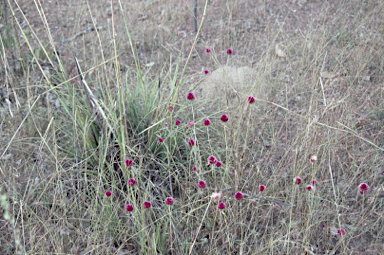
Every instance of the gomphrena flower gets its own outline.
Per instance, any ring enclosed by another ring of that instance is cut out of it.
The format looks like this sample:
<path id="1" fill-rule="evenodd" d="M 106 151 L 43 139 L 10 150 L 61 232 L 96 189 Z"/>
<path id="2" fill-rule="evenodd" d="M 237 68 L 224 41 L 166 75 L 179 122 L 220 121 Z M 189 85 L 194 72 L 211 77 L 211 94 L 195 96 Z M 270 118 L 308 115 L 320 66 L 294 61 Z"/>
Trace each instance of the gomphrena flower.
<path id="1" fill-rule="evenodd" d="M 295 177 L 294 179 L 294 183 L 298 185 L 301 183 L 301 178 L 299 177 Z"/>
<path id="2" fill-rule="evenodd" d="M 220 202 L 218 205 L 218 209 L 222 210 L 225 209 L 226 206 L 224 202 Z"/>
<path id="3" fill-rule="evenodd" d="M 369 185 L 365 183 L 361 183 L 359 186 L 359 190 L 360 194 L 364 194 L 368 192 L 369 188 Z"/>
<path id="4" fill-rule="evenodd" d="M 181 124 L 180 120 L 176 120 L 175 123 L 176 127 L 177 126 Z"/>
<path id="5" fill-rule="evenodd" d="M 192 169 L 193 171 L 197 171 L 197 169 L 195 165 Z"/>
<path id="6" fill-rule="evenodd" d="M 165 204 L 170 205 L 172 205 L 174 203 L 174 199 L 171 197 L 167 197 L 165 200 Z"/>
<path id="7" fill-rule="evenodd" d="M 131 159 L 126 159 L 125 162 L 125 166 L 128 167 L 132 166 L 133 164 L 133 160 Z"/>
<path id="8" fill-rule="evenodd" d="M 318 180 L 314 179 L 311 181 L 312 185 L 314 185 L 318 182 L 316 181 Z"/>
<path id="9" fill-rule="evenodd" d="M 205 52 L 208 53 L 212 52 L 211 51 L 211 49 L 207 48 Z"/>
<path id="10" fill-rule="evenodd" d="M 219 200 L 222 196 L 222 195 L 223 194 L 214 192 L 213 194 L 212 192 L 211 198 L 215 200 Z"/>
<path id="11" fill-rule="evenodd" d="M 195 98 L 194 94 L 190 92 L 187 94 L 187 99 L 190 100 L 194 100 Z"/>
<path id="12" fill-rule="evenodd" d="M 127 185 L 132 187 L 133 186 L 134 186 L 136 182 L 134 178 L 132 178 L 128 180 Z"/>
<path id="13" fill-rule="evenodd" d="M 195 126 L 195 125 L 194 121 L 190 121 L 187 123 L 187 127 L 190 128 L 194 126 Z"/>
<path id="14" fill-rule="evenodd" d="M 205 126 L 209 126 L 211 123 L 209 119 L 205 119 L 203 122 L 203 123 Z"/>
<path id="15" fill-rule="evenodd" d="M 217 166 L 215 167 L 221 167 L 222 163 L 219 161 L 217 161 L 215 165 Z"/>
<path id="16" fill-rule="evenodd" d="M 130 212 L 133 211 L 133 205 L 131 204 L 127 204 L 125 208 L 126 210 L 126 211 Z"/>
<path id="17" fill-rule="evenodd" d="M 306 188 L 308 191 L 311 191 L 315 188 L 311 185 L 307 185 Z"/>
<path id="18" fill-rule="evenodd" d="M 107 197 L 110 197 L 112 193 L 110 192 L 112 191 L 106 191 L 105 194 Z"/>
<path id="19" fill-rule="evenodd" d="M 235 197 L 236 200 L 240 200 L 243 199 L 244 196 L 243 195 L 241 192 L 236 192 L 234 197 Z"/>
<path id="20" fill-rule="evenodd" d="M 151 206 L 151 202 L 147 201 L 146 200 L 143 204 L 143 208 L 146 209 L 150 208 Z"/>
<path id="21" fill-rule="evenodd" d="M 162 138 L 160 138 L 159 137 L 158 142 L 163 143 L 164 141 L 164 139 Z"/>
<path id="22" fill-rule="evenodd" d="M 190 139 L 188 142 L 189 146 L 191 146 L 191 147 L 195 145 L 195 143 L 193 139 Z"/>
<path id="23" fill-rule="evenodd" d="M 217 161 L 215 157 L 213 156 L 209 156 L 208 159 L 208 163 L 211 164 L 215 164 Z"/>
<path id="24" fill-rule="evenodd" d="M 337 234 L 338 236 L 342 236 L 346 234 L 346 231 L 342 228 L 341 228 L 337 230 Z"/>
<path id="25" fill-rule="evenodd" d="M 209 72 L 210 71 L 206 70 L 205 69 L 204 74 L 208 74 Z"/>
<path id="26" fill-rule="evenodd" d="M 200 189 L 204 189 L 206 186 L 206 182 L 202 180 L 198 182 L 198 186 Z"/>
<path id="27" fill-rule="evenodd" d="M 310 155 L 310 162 L 313 163 L 317 160 L 317 156 L 315 155 Z"/>
<path id="28" fill-rule="evenodd" d="M 230 48 L 228 48 L 226 52 L 229 56 L 230 55 L 232 54 L 232 49 Z"/>
<path id="29" fill-rule="evenodd" d="M 253 104 L 255 102 L 255 98 L 253 96 L 249 96 L 248 99 L 249 104 Z"/>
<path id="30" fill-rule="evenodd" d="M 228 116 L 225 114 L 223 114 L 220 119 L 222 120 L 220 121 L 227 122 L 228 120 Z"/>
<path id="31" fill-rule="evenodd" d="M 259 191 L 262 192 L 264 191 L 266 187 L 264 186 L 266 185 L 260 185 L 259 187 Z"/>
<path id="32" fill-rule="evenodd" d="M 175 108 L 171 105 L 170 104 L 167 108 L 168 111 L 173 111 L 174 109 Z"/>

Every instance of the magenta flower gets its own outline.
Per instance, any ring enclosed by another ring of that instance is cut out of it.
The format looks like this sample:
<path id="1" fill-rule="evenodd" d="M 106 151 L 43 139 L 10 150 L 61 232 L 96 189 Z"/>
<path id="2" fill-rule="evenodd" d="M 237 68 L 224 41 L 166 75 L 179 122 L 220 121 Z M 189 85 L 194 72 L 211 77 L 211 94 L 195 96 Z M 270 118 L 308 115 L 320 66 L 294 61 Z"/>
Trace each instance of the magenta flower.
<path id="1" fill-rule="evenodd" d="M 130 185 L 131 187 L 135 185 L 136 182 L 135 179 L 131 178 L 132 179 L 129 179 L 127 183 L 129 187 Z"/>
<path id="2" fill-rule="evenodd" d="M 337 230 L 337 234 L 338 236 L 342 236 L 346 234 L 346 231 L 342 228 L 341 228 Z"/>
<path id="3" fill-rule="evenodd" d="M 172 205 L 174 203 L 174 199 L 171 197 L 167 197 L 165 200 L 165 204 L 170 205 Z"/>
<path id="4" fill-rule="evenodd" d="M 219 161 L 217 161 L 215 165 L 217 166 L 215 167 L 221 167 L 222 163 Z"/>
<path id="5" fill-rule="evenodd" d="M 360 194 L 364 194 L 368 192 L 369 188 L 369 185 L 365 183 L 361 183 L 359 186 L 359 190 Z"/>
<path id="6" fill-rule="evenodd" d="M 210 53 L 211 51 L 208 47 L 206 50 L 206 53 Z"/>
<path id="7" fill-rule="evenodd" d="M 248 99 L 249 104 L 253 104 L 255 102 L 255 98 L 253 96 L 249 96 Z"/>
<path id="8" fill-rule="evenodd" d="M 188 141 L 188 145 L 191 146 L 191 147 L 195 145 L 195 143 L 193 139 L 191 139 Z"/>
<path id="9" fill-rule="evenodd" d="M 126 211 L 130 212 L 133 211 L 133 205 L 131 204 L 127 204 L 126 207 Z"/>
<path id="10" fill-rule="evenodd" d="M 211 164 L 215 164 L 217 161 L 215 157 L 213 156 L 209 156 L 208 159 L 208 163 Z"/>
<path id="11" fill-rule="evenodd" d="M 224 202 L 220 202 L 218 205 L 218 209 L 222 210 L 225 209 L 226 206 Z"/>
<path id="12" fill-rule="evenodd" d="M 106 191 L 105 194 L 107 197 L 110 197 L 112 193 L 110 192 L 112 191 Z"/>
<path id="13" fill-rule="evenodd" d="M 206 186 L 206 182 L 202 180 L 198 182 L 198 186 L 200 189 L 204 189 Z"/>
<path id="14" fill-rule="evenodd" d="M 133 164 L 133 160 L 132 159 L 129 159 L 125 160 L 125 166 L 128 167 L 132 166 Z"/>
<path id="15" fill-rule="evenodd" d="M 325 228 L 325 225 L 323 223 L 322 228 Z"/>
<path id="16" fill-rule="evenodd" d="M 309 185 L 308 186 L 307 184 L 306 189 L 309 191 L 313 190 L 313 186 Z"/>
<path id="17" fill-rule="evenodd" d="M 146 209 L 150 208 L 151 206 L 151 202 L 147 201 L 146 200 L 143 204 L 143 208 Z"/>
<path id="18" fill-rule="evenodd" d="M 236 192 L 234 197 L 235 197 L 236 200 L 240 200 L 243 199 L 244 196 L 243 195 L 241 192 Z"/>
<path id="19" fill-rule="evenodd" d="M 205 126 L 209 126 L 211 123 L 209 119 L 205 119 L 203 123 Z"/>
<path id="20" fill-rule="evenodd" d="M 190 121 L 187 123 L 187 127 L 190 128 L 194 126 L 195 126 L 195 125 L 194 121 Z"/>
<path id="21" fill-rule="evenodd" d="M 208 74 L 209 72 L 210 71 L 206 70 L 205 69 L 204 74 Z"/>
<path id="22" fill-rule="evenodd" d="M 228 120 L 228 116 L 224 114 L 223 114 L 220 119 L 222 120 L 220 121 L 227 122 Z"/>
<path id="23" fill-rule="evenodd" d="M 192 169 L 193 171 L 197 171 L 197 167 L 196 169 L 195 165 Z"/>
<path id="24" fill-rule="evenodd" d="M 167 127 L 168 127 L 168 123 L 165 123 L 164 126 Z"/>
<path id="25" fill-rule="evenodd" d="M 194 100 L 195 98 L 194 94 L 190 92 L 187 94 L 187 99 L 190 100 Z"/>
<path id="26" fill-rule="evenodd" d="M 310 162 L 313 163 L 317 160 L 317 156 L 315 155 L 311 155 L 310 158 Z"/>
<path id="27" fill-rule="evenodd" d="M 318 182 L 316 181 L 318 180 L 314 179 L 311 181 L 312 185 L 314 185 Z"/>
<path id="28" fill-rule="evenodd" d="M 299 177 L 295 177 L 294 179 L 294 183 L 298 185 L 301 183 L 301 178 Z"/>
<path id="29" fill-rule="evenodd" d="M 176 120 L 175 123 L 176 126 L 180 125 L 182 123 L 178 120 Z"/>
<path id="30" fill-rule="evenodd" d="M 158 141 L 159 143 L 163 143 L 164 141 L 164 139 L 163 138 L 159 138 Z"/>
<path id="31" fill-rule="evenodd" d="M 264 191 L 266 187 L 264 185 L 260 185 L 259 187 L 259 191 L 262 192 Z"/>
<path id="32" fill-rule="evenodd" d="M 171 105 L 170 104 L 167 108 L 168 111 L 173 111 L 174 109 L 175 108 Z"/>
<path id="33" fill-rule="evenodd" d="M 232 49 L 230 48 L 228 48 L 226 52 L 229 56 L 230 55 L 232 54 Z"/>

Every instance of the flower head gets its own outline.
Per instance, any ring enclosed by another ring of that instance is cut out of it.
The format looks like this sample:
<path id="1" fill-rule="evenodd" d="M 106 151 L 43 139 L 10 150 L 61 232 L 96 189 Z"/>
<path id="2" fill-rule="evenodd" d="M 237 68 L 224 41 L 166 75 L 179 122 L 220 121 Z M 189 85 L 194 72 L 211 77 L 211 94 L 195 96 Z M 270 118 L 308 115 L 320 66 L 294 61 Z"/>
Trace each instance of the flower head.
<path id="1" fill-rule="evenodd" d="M 165 204 L 170 205 L 172 205 L 174 203 L 174 199 L 171 197 L 167 197 L 165 200 Z"/>
<path id="2" fill-rule="evenodd" d="M 164 141 L 164 139 L 163 138 L 159 138 L 158 141 L 159 143 L 163 143 Z"/>
<path id="3" fill-rule="evenodd" d="M 220 121 L 227 122 L 228 120 L 228 116 L 224 114 L 223 114 L 220 119 L 222 120 Z"/>
<path id="4" fill-rule="evenodd" d="M 194 121 L 190 121 L 187 123 L 187 127 L 190 128 L 194 126 L 195 126 L 195 125 Z"/>
<path id="5" fill-rule="evenodd" d="M 310 162 L 313 163 L 317 160 L 317 156 L 315 155 L 311 155 L 310 158 Z"/>
<path id="6" fill-rule="evenodd" d="M 125 162 L 125 166 L 128 167 L 132 166 L 133 164 L 133 160 L 131 159 L 126 159 Z"/>
<path id="7" fill-rule="evenodd" d="M 190 92 L 187 94 L 187 99 L 190 100 L 194 100 L 195 98 L 194 94 Z"/>
<path id="8" fill-rule="evenodd" d="M 132 179 L 129 179 L 127 183 L 129 187 L 130 185 L 131 187 L 135 185 L 136 182 L 134 178 L 130 178 Z"/>
<path id="9" fill-rule="evenodd" d="M 266 185 L 260 185 L 259 187 L 259 191 L 262 192 L 264 191 L 266 187 L 264 186 Z"/>
<path id="10" fill-rule="evenodd" d="M 191 146 L 191 147 L 195 145 L 195 143 L 193 139 L 190 139 L 188 142 L 189 146 Z"/>
<path id="11" fill-rule="evenodd" d="M 195 165 L 192 169 L 193 171 L 197 171 L 197 169 Z"/>
<path id="12" fill-rule="evenodd" d="M 210 71 L 206 70 L 205 69 L 204 74 L 208 74 L 209 72 Z"/>
<path id="13" fill-rule="evenodd" d="M 200 189 L 204 189 L 206 186 L 206 182 L 202 180 L 198 182 L 198 186 Z"/>
<path id="14" fill-rule="evenodd" d="M 180 125 L 182 123 L 178 120 L 176 120 L 175 123 L 176 126 Z"/>
<path id="15" fill-rule="evenodd" d="M 220 202 L 218 205 L 218 209 L 222 210 L 225 209 L 226 206 L 224 202 Z"/>
<path id="16" fill-rule="evenodd" d="M 240 200 L 243 199 L 244 196 L 243 195 L 241 192 L 236 192 L 235 194 L 235 198 L 236 200 Z"/>
<path id="17" fill-rule="evenodd" d="M 205 119 L 203 123 L 205 126 L 209 126 L 211 123 L 209 119 Z"/>
<path id="18" fill-rule="evenodd" d="M 151 202 L 147 201 L 146 200 L 143 204 L 143 208 L 146 209 L 150 208 L 151 206 Z"/>
<path id="19" fill-rule="evenodd" d="M 126 210 L 126 211 L 130 212 L 133 211 L 133 205 L 131 204 L 127 204 L 125 208 Z"/>
<path id="20" fill-rule="evenodd" d="M 249 104 L 253 104 L 255 102 L 255 98 L 253 96 L 249 96 L 248 99 Z"/>
<path id="21" fill-rule="evenodd" d="M 208 163 L 211 164 L 215 164 L 217 161 L 215 157 L 213 156 L 209 156 L 208 159 Z"/>
<path id="22" fill-rule="evenodd" d="M 220 193 L 218 193 L 214 192 L 213 194 L 212 192 L 211 198 L 215 200 L 219 200 L 221 198 L 222 194 Z"/>
<path id="23" fill-rule="evenodd" d="M 311 185 L 307 185 L 306 188 L 309 192 L 310 191 L 314 189 L 315 188 Z"/>
<path id="24" fill-rule="evenodd" d="M 222 163 L 219 161 L 217 161 L 215 165 L 217 167 L 221 167 Z"/>
<path id="25" fill-rule="evenodd" d="M 369 185 L 365 183 L 361 183 L 359 186 L 359 190 L 360 194 L 364 194 L 368 192 L 369 188 Z"/>
<path id="26" fill-rule="evenodd" d="M 301 183 L 301 178 L 299 177 L 295 177 L 294 179 L 294 183 L 298 185 Z"/>
<path id="27" fill-rule="evenodd" d="M 314 179 L 311 181 L 312 185 L 314 185 L 318 182 L 316 181 L 318 180 Z"/>
<path id="28" fill-rule="evenodd" d="M 173 111 L 174 109 L 175 108 L 171 105 L 170 104 L 167 108 L 168 111 Z"/>
<path id="29" fill-rule="evenodd" d="M 107 197 L 111 196 L 112 192 L 111 194 L 111 191 L 106 191 L 105 194 Z"/>
<path id="30" fill-rule="evenodd" d="M 346 234 L 346 231 L 342 228 L 341 228 L 337 230 L 337 234 L 338 236 L 342 236 Z"/>
<path id="31" fill-rule="evenodd" d="M 208 53 L 212 52 L 211 51 L 208 47 L 205 52 Z"/>
<path id="32" fill-rule="evenodd" d="M 167 127 L 168 127 L 168 123 L 165 123 L 164 126 Z"/>
<path id="33" fill-rule="evenodd" d="M 228 48 L 226 52 L 228 55 L 232 54 L 232 49 L 230 48 Z"/>

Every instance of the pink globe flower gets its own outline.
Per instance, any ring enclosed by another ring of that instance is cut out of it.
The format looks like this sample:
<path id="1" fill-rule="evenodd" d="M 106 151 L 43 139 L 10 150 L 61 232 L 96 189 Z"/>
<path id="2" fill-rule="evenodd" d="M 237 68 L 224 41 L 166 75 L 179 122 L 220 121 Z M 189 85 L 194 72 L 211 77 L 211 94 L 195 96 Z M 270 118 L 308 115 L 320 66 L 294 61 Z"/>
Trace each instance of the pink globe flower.
<path id="1" fill-rule="evenodd" d="M 259 191 L 262 192 L 264 191 L 266 187 L 264 185 L 260 185 L 259 187 Z"/>
<path id="2" fill-rule="evenodd" d="M 219 161 L 217 161 L 215 165 L 217 166 L 215 167 L 221 167 L 222 163 Z"/>
<path id="3" fill-rule="evenodd" d="M 234 197 L 235 197 L 236 200 L 242 200 L 244 196 L 243 195 L 241 192 L 236 192 Z"/>
<path id="4" fill-rule="evenodd" d="M 197 167 L 196 169 L 195 165 L 192 169 L 193 171 L 197 171 Z"/>
<path id="5" fill-rule="evenodd" d="M 230 55 L 232 54 L 232 49 L 230 48 L 228 48 L 226 52 L 229 56 Z"/>
<path id="6" fill-rule="evenodd" d="M 218 205 L 218 209 L 222 210 L 225 209 L 226 206 L 224 202 L 220 202 Z"/>
<path id="7" fill-rule="evenodd" d="M 213 156 L 209 156 L 208 159 L 208 163 L 211 164 L 215 164 L 217 161 L 215 157 Z"/>
<path id="8" fill-rule="evenodd" d="M 151 202 L 147 201 L 146 200 L 143 204 L 143 208 L 146 209 L 150 208 L 151 206 Z"/>
<path id="9" fill-rule="evenodd" d="M 129 212 L 133 211 L 133 205 L 131 204 L 127 204 L 125 209 L 127 209 L 125 210 Z"/>
<path id="10" fill-rule="evenodd" d="M 313 190 L 313 186 L 311 185 L 307 185 L 306 188 L 308 191 L 312 191 Z"/>
<path id="11" fill-rule="evenodd" d="M 174 203 L 174 199 L 171 197 L 167 197 L 165 200 L 165 204 L 170 205 L 172 205 Z"/>
<path id="12" fill-rule="evenodd" d="M 212 52 L 211 51 L 208 47 L 205 52 L 208 53 Z"/>
<path id="13" fill-rule="evenodd" d="M 294 179 L 294 183 L 297 185 L 299 185 L 301 182 L 301 178 L 299 177 L 295 177 Z"/>
<path id="14" fill-rule="evenodd" d="M 253 104 L 255 102 L 255 98 L 253 96 L 249 96 L 248 99 L 249 104 Z"/>
<path id="15" fill-rule="evenodd" d="M 182 123 L 178 120 L 176 120 L 175 123 L 176 126 L 180 125 Z"/>
<path id="16" fill-rule="evenodd" d="M 228 116 L 224 114 L 223 114 L 220 119 L 222 120 L 220 121 L 227 122 L 228 120 Z"/>
<path id="17" fill-rule="evenodd" d="M 159 143 L 163 143 L 164 141 L 164 139 L 163 138 L 159 138 L 158 141 Z"/>
<path id="18" fill-rule="evenodd" d="M 168 127 L 168 123 L 165 123 L 164 126 L 167 127 Z"/>
<path id="19" fill-rule="evenodd" d="M 112 193 L 110 192 L 112 191 L 106 191 L 105 194 L 107 197 L 110 197 Z"/>
<path id="20" fill-rule="evenodd" d="M 133 164 L 133 160 L 132 159 L 129 159 L 125 160 L 125 166 L 128 167 L 132 166 Z"/>
<path id="21" fill-rule="evenodd" d="M 317 160 L 317 156 L 315 155 L 311 155 L 310 158 L 310 162 L 313 163 Z"/>
<path id="22" fill-rule="evenodd" d="M 206 182 L 202 180 L 198 182 L 198 186 L 200 189 L 204 189 L 206 186 Z"/>
<path id="23" fill-rule="evenodd" d="M 361 183 L 359 186 L 359 190 L 360 194 L 365 194 L 367 193 L 369 189 L 369 185 L 365 183 Z"/>
<path id="24" fill-rule="evenodd" d="M 337 234 L 338 236 L 342 236 L 346 234 L 346 231 L 342 228 L 341 228 L 337 230 Z"/>
<path id="25" fill-rule="evenodd" d="M 205 69 L 204 74 L 208 74 L 209 72 L 210 71 L 206 70 Z"/>
<path id="26" fill-rule="evenodd" d="M 209 119 L 205 119 L 203 122 L 203 123 L 205 126 L 209 126 L 211 123 Z"/>
<path id="27" fill-rule="evenodd" d="M 188 141 L 188 145 L 191 146 L 191 147 L 195 145 L 195 143 L 193 139 L 191 139 Z"/>
<path id="28" fill-rule="evenodd" d="M 314 179 L 311 181 L 312 185 L 314 185 L 318 182 L 316 181 L 318 180 Z"/>
<path id="29" fill-rule="evenodd" d="M 173 111 L 174 109 L 175 108 L 171 105 L 170 104 L 167 108 L 168 111 Z"/>
<path id="30" fill-rule="evenodd" d="M 134 186 L 136 182 L 135 179 L 132 178 L 128 180 L 127 185 L 132 187 L 133 186 Z"/>
<path id="31" fill-rule="evenodd" d="M 194 94 L 190 92 L 187 94 L 187 99 L 190 100 L 194 100 L 195 98 Z"/>
<path id="32" fill-rule="evenodd" d="M 195 126 L 195 125 L 194 121 L 190 121 L 187 123 L 187 127 L 190 128 L 194 126 Z"/>

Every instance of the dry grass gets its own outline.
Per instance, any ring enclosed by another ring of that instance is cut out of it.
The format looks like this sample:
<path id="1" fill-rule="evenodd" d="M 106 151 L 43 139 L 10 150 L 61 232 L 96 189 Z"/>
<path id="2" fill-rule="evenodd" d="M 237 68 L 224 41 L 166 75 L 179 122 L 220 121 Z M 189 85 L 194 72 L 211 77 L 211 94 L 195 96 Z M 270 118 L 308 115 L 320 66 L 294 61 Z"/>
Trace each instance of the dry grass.
<path id="1" fill-rule="evenodd" d="M 1 74 L 0 79 L 0 254 L 325 254 L 383 254 L 384 164 L 384 104 L 383 93 L 384 5 L 379 1 L 230 1 L 218 0 L 209 2 L 196 45 L 193 49 L 192 1 L 130 1 L 109 3 L 100 1 L 4 1 L 0 21 Z M 92 94 L 85 89 L 78 76 L 73 54 L 77 56 Z M 217 202 L 209 197 L 214 190 L 223 192 L 224 210 L 217 210 Z M 208 155 L 214 155 L 224 164 L 219 169 L 206 164 Z M 247 77 L 237 77 L 225 71 L 235 67 L 247 70 Z M 358 185 L 364 182 L 370 185 L 368 194 L 360 195 Z M 236 190 L 250 195 L 239 202 L 232 197 Z M 252 195 L 296 205 L 291 206 L 255 199 Z M 206 180 L 208 189 L 200 190 L 196 187 L 198 180 Z M 197 98 L 192 102 L 185 100 L 188 91 L 196 92 Z M 205 2 L 199 1 L 198 18 L 201 22 Z M 316 178 L 315 190 L 309 192 L 304 188 Z M 164 199 L 171 196 L 176 200 L 172 206 L 164 205 Z M 133 177 L 138 181 L 134 187 L 127 187 L 126 181 Z M 123 161 L 128 158 L 134 159 L 133 167 L 126 168 Z M 153 207 L 144 211 L 141 203 L 150 200 Z M 213 121 L 209 129 L 201 123 L 206 117 Z M 231 120 L 222 124 L 219 116 L 226 113 Z M 293 183 L 294 176 L 300 176 L 303 181 L 299 186 Z M 127 213 L 124 206 L 129 203 L 134 206 L 133 212 Z M 257 97 L 254 104 L 246 103 L 249 95 Z M 192 128 L 185 128 L 189 119 L 197 124 Z M 196 146 L 188 147 L 188 139 L 195 139 Z M 176 107 L 172 113 L 165 110 L 168 104 Z M 339 228 L 345 229 L 345 236 L 336 235 Z M 228 47 L 235 51 L 230 57 L 225 52 Z M 267 189 L 262 193 L 257 189 L 262 183 Z M 309 161 L 310 154 L 319 159 L 313 163 Z M 183 123 L 178 127 L 173 124 L 177 118 Z M 213 50 L 209 55 L 204 52 L 207 46 Z M 113 191 L 111 197 L 104 196 L 107 190 Z M 166 140 L 161 144 L 157 142 L 160 136 Z"/>

